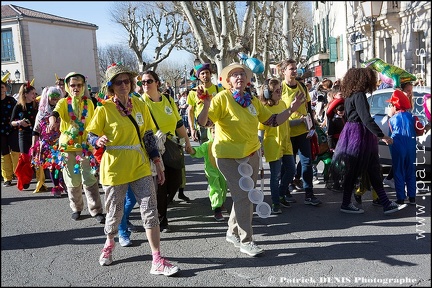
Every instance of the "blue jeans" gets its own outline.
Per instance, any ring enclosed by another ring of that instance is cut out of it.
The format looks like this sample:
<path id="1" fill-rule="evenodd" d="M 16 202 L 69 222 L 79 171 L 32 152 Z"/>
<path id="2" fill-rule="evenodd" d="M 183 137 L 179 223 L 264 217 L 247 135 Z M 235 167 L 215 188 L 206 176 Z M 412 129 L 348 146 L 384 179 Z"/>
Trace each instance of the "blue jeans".
<path id="1" fill-rule="evenodd" d="M 270 185 L 272 204 L 280 204 L 280 197 L 285 196 L 291 182 L 294 176 L 295 172 L 295 163 L 293 155 L 283 155 L 280 159 L 275 161 L 269 162 L 270 170 Z"/>
<path id="2" fill-rule="evenodd" d="M 283 155 L 281 159 L 282 163 L 282 168 L 279 187 L 279 196 L 281 197 L 287 195 L 287 191 L 289 191 L 289 185 L 292 181 L 296 170 L 295 159 L 294 155 Z"/>
<path id="3" fill-rule="evenodd" d="M 269 162 L 270 172 L 270 187 L 272 203 L 276 205 L 280 204 L 279 196 L 280 198 L 279 191 L 279 182 L 281 170 L 281 159 L 277 159 L 279 160 Z"/>
<path id="4" fill-rule="evenodd" d="M 313 191 L 313 186 L 312 181 L 313 175 L 311 153 L 311 141 L 308 137 L 306 139 L 307 133 L 305 133 L 300 135 L 292 137 L 291 138 L 293 148 L 294 156 L 298 153 L 301 165 L 301 175 L 303 183 L 303 187 L 305 191 L 305 198 L 309 198 L 314 196 Z"/>
<path id="5" fill-rule="evenodd" d="M 118 227 L 118 235 L 122 237 L 126 237 L 129 238 L 131 233 L 131 232 L 128 231 L 127 226 L 127 222 L 130 214 L 133 208 L 137 201 L 136 200 L 135 196 L 130 187 L 129 185 L 128 188 L 125 199 L 124 204 L 124 214 L 123 214 L 121 222 Z"/>

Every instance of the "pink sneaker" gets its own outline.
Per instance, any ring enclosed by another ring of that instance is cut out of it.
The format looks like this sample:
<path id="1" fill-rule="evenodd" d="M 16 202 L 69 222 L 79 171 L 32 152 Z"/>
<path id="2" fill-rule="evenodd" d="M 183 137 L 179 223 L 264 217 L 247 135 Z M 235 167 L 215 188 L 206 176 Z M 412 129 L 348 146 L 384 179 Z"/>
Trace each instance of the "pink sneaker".
<path id="1" fill-rule="evenodd" d="M 102 266 L 106 265 L 106 266 L 110 265 L 113 261 L 112 254 L 115 246 L 115 242 L 113 241 L 108 244 L 106 242 L 105 245 L 100 256 L 99 261 L 100 265 Z"/>
<path id="2" fill-rule="evenodd" d="M 150 272 L 152 274 L 156 275 L 160 275 L 171 276 L 177 273 L 180 269 L 176 266 L 173 265 L 163 258 L 161 258 L 157 263 L 153 262 L 152 265 Z"/>

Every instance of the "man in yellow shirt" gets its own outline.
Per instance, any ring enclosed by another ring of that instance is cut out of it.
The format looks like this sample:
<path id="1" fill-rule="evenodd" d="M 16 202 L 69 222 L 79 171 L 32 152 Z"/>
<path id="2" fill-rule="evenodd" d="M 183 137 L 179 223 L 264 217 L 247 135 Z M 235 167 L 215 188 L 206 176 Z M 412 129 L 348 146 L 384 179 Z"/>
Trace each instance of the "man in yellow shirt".
<path id="1" fill-rule="evenodd" d="M 203 108 L 203 101 L 198 97 L 200 93 L 206 94 L 206 93 L 213 97 L 219 92 L 223 90 L 223 88 L 216 85 L 211 82 L 211 63 L 203 63 L 205 64 L 200 64 L 194 67 L 195 77 L 198 78 L 201 84 L 197 86 L 197 88 L 190 91 L 187 98 L 188 110 L 188 119 L 192 138 L 195 142 L 199 140 L 200 144 L 208 141 L 207 132 L 207 128 L 198 126 L 198 124 L 196 120 L 199 114 Z M 199 127 L 199 134 L 198 131 L 198 127 Z"/>
<path id="2" fill-rule="evenodd" d="M 311 144 L 310 140 L 308 136 L 309 131 L 305 120 L 309 110 L 311 112 L 311 99 L 308 91 L 295 79 L 297 76 L 297 62 L 291 58 L 282 62 L 280 66 L 284 79 L 282 82 L 282 99 L 287 105 L 289 108 L 298 90 L 302 92 L 306 95 L 306 103 L 302 106 L 289 117 L 291 129 L 290 130 L 290 134 L 294 155 L 298 154 L 301 165 L 301 174 L 303 183 L 303 187 L 305 191 L 305 197 L 304 204 L 315 206 L 321 204 L 321 201 L 316 198 L 313 192 L 313 185 L 312 181 L 313 173 L 312 167 Z"/>

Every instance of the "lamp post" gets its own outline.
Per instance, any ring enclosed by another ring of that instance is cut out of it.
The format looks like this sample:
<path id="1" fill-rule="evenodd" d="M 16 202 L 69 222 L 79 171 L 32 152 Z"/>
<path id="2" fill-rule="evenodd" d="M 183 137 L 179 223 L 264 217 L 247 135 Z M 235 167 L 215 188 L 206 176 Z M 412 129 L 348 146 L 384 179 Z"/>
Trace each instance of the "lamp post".
<path id="1" fill-rule="evenodd" d="M 369 22 L 370 22 L 371 30 L 371 38 L 372 54 L 372 58 L 375 58 L 376 55 L 375 50 L 375 23 L 381 12 L 383 1 L 363 1 L 361 3 L 364 15 Z"/>

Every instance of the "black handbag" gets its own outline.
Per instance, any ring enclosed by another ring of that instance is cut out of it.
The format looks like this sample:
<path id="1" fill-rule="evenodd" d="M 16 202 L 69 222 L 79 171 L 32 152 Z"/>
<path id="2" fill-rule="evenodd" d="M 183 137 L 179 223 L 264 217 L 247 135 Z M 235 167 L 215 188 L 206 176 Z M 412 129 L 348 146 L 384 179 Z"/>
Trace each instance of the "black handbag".
<path id="1" fill-rule="evenodd" d="M 182 146 L 177 142 L 179 138 L 175 137 L 169 133 L 169 134 L 166 135 L 166 139 L 164 144 L 165 150 L 163 154 L 162 153 L 162 158 L 164 165 L 164 166 L 179 170 L 183 168 L 185 164 L 184 161 L 184 155 Z M 160 130 L 158 125 L 152 113 L 150 112 L 152 118 L 154 122 L 157 129 Z M 170 102 L 171 105 L 171 101 L 168 99 Z"/>
<path id="2" fill-rule="evenodd" d="M 162 155 L 163 162 L 165 166 L 175 169 L 182 169 L 184 166 L 184 156 L 182 146 L 170 139 L 170 135 L 167 135 L 167 137 L 164 145 L 165 147 L 165 151 Z"/>

